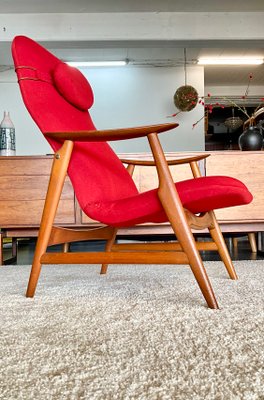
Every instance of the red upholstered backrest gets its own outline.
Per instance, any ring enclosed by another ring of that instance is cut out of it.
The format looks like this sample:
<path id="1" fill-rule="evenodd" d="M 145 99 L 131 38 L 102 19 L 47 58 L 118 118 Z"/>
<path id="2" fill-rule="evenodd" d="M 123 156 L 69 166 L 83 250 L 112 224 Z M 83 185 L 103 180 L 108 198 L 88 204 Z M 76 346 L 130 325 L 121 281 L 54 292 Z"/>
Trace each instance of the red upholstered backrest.
<path id="1" fill-rule="evenodd" d="M 37 43 L 25 36 L 18 36 L 13 40 L 12 52 L 23 100 L 31 116 L 43 133 L 48 132 L 94 130 L 95 127 L 87 110 L 93 103 L 93 94 L 89 83 L 79 70 L 68 66 Z M 68 173 L 73 184 L 80 205 L 83 209 L 88 202 L 107 200 L 113 200 L 127 197 L 138 192 L 132 179 L 118 158 L 106 142 L 99 143 L 95 142 L 91 143 L 75 142 L 71 161 L 69 166 Z M 61 143 L 48 139 L 55 152 L 61 147 Z"/>

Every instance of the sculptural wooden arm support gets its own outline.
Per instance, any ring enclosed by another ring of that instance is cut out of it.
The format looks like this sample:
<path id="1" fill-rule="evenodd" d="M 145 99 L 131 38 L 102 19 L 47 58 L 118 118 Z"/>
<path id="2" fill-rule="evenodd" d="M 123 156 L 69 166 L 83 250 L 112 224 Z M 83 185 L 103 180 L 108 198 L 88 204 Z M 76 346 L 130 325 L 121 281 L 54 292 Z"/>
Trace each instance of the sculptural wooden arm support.
<path id="1" fill-rule="evenodd" d="M 167 131 L 175 128 L 179 125 L 176 123 L 168 123 L 164 124 L 146 126 L 129 128 L 105 130 L 84 131 L 64 132 L 44 132 L 44 135 L 47 137 L 63 141 L 63 140 L 78 141 L 90 142 L 111 141 L 123 140 L 137 138 L 146 136 L 152 133 L 159 133 Z"/>
<path id="2" fill-rule="evenodd" d="M 200 154 L 196 156 L 192 156 L 180 157 L 180 155 L 178 159 L 167 159 L 167 164 L 170 165 L 178 165 L 190 163 L 199 161 L 206 158 L 210 156 L 210 154 Z M 145 160 L 135 159 L 137 160 L 129 159 L 125 159 L 121 158 L 122 163 L 130 165 L 147 166 L 155 166 L 156 162 L 153 160 Z"/>

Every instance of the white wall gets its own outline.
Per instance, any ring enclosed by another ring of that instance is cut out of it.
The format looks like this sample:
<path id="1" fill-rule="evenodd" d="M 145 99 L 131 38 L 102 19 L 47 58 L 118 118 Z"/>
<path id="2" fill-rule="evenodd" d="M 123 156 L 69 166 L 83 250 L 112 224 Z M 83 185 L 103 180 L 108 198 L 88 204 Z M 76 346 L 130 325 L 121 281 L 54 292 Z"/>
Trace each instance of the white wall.
<path id="1" fill-rule="evenodd" d="M 22 100 L 19 88 L 14 70 L 4 72 L 0 73 L 0 119 L 1 121 L 5 110 L 10 112 L 10 116 L 15 126 L 16 132 L 16 155 L 30 155 L 51 153 L 50 147 L 29 115 Z"/>
<path id="2" fill-rule="evenodd" d="M 213 96 L 227 96 L 231 97 L 234 96 L 238 96 L 242 97 L 244 95 L 247 88 L 247 81 L 244 85 L 238 86 L 231 86 L 233 87 L 227 86 L 209 86 L 205 87 L 205 93 L 209 93 Z M 252 96 L 256 97 L 263 98 L 264 92 L 264 87 L 260 86 L 250 85 L 248 93 L 248 96 Z"/>
<path id="3" fill-rule="evenodd" d="M 203 121 L 192 130 L 192 124 L 203 115 L 203 107 L 199 105 L 192 111 L 179 114 L 178 118 L 170 118 L 166 117 L 177 111 L 173 103 L 173 96 L 177 88 L 184 84 L 184 73 L 183 68 L 167 67 L 156 68 L 146 67 L 132 67 L 105 69 L 101 68 L 81 70 L 89 80 L 94 90 L 95 102 L 91 112 L 95 124 L 98 129 L 114 128 L 179 121 L 180 126 L 171 132 L 160 135 L 165 151 L 190 150 L 204 150 L 204 126 Z M 0 118 L 4 111 L 9 111 L 16 128 L 17 155 L 45 154 L 52 152 L 29 115 L 23 104 L 14 71 L 0 72 Z M 113 146 L 118 152 L 139 152 L 150 151 L 146 139 L 138 139 L 125 142 L 116 142 Z M 204 80 L 203 67 L 187 67 L 187 83 L 194 86 L 202 97 Z"/>
<path id="4" fill-rule="evenodd" d="M 160 135 L 163 146 L 166 151 L 189 150 L 204 150 L 204 133 L 203 122 L 193 129 L 191 125 L 203 115 L 203 107 L 198 106 L 190 112 L 181 113 L 175 118 L 167 118 L 177 111 L 173 103 L 173 96 L 177 88 L 184 84 L 183 68 L 144 68 L 127 68 L 83 70 L 93 87 L 95 96 L 95 104 L 90 112 L 98 129 L 146 125 L 158 123 L 178 122 L 180 126 L 174 130 Z M 147 139 L 138 139 L 125 142 L 116 142 L 111 146 L 120 152 L 130 152 L 149 151 Z M 201 96 L 203 94 L 203 68 L 197 67 L 188 68 L 187 83 L 193 85 Z"/>

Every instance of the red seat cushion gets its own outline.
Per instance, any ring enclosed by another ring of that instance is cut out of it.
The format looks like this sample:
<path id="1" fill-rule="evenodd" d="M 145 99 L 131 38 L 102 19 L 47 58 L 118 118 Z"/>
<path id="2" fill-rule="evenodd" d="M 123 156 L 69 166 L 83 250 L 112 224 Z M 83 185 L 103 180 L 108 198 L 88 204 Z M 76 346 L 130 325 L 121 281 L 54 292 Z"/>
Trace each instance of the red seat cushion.
<path id="1" fill-rule="evenodd" d="M 247 204 L 252 201 L 252 195 L 241 181 L 230 177 L 220 176 L 213 176 L 211 177 L 204 177 L 187 180 L 176 183 L 176 187 L 183 204 L 183 207 L 196 214 L 216 209 Z M 161 223 L 168 220 L 162 208 L 158 195 L 158 189 L 154 189 L 140 194 L 115 201 L 106 201 L 89 203 L 84 207 L 84 211 L 92 218 L 101 222 L 112 226 L 121 227 L 131 226 L 142 223 L 151 222 Z"/>

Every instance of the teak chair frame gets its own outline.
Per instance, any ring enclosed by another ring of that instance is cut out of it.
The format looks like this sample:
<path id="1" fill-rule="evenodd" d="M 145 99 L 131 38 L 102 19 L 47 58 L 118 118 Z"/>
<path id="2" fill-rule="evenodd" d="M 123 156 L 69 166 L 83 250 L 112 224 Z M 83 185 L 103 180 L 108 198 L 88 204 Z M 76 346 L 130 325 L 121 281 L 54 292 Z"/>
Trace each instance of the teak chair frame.
<path id="1" fill-rule="evenodd" d="M 160 125 L 115 130 L 45 133 L 46 137 L 59 140 L 63 143 L 61 147 L 55 154 L 44 208 L 26 296 L 33 297 L 35 292 L 41 269 L 42 264 L 102 264 L 101 275 L 106 273 L 108 264 L 189 264 L 209 308 L 217 309 L 218 305 L 211 285 L 199 253 L 200 250 L 218 250 L 231 279 L 238 279 L 220 229 L 213 211 L 199 215 L 195 215 L 184 209 L 182 205 L 169 169 L 169 165 L 189 163 L 194 178 L 202 176 L 197 162 L 209 156 L 206 154 L 167 161 L 158 137 L 159 133 L 174 128 L 177 124 L 165 124 Z M 128 166 L 128 170 L 132 174 L 136 165 L 156 166 L 159 181 L 158 194 L 159 198 L 177 239 L 174 243 L 137 243 L 119 244 L 115 242 L 118 228 L 107 226 L 86 230 L 75 230 L 58 227 L 53 225 L 62 190 L 75 141 L 106 141 L 128 139 L 144 136 L 148 139 L 153 156 L 153 161 L 141 160 L 123 160 Z M 67 252 L 67 243 L 90 239 L 106 240 L 105 252 Z M 210 242 L 196 242 L 193 234 L 192 229 L 200 230 L 208 228 L 212 238 Z M 60 253 L 47 252 L 47 247 L 56 244 L 65 244 L 64 250 Z"/>

